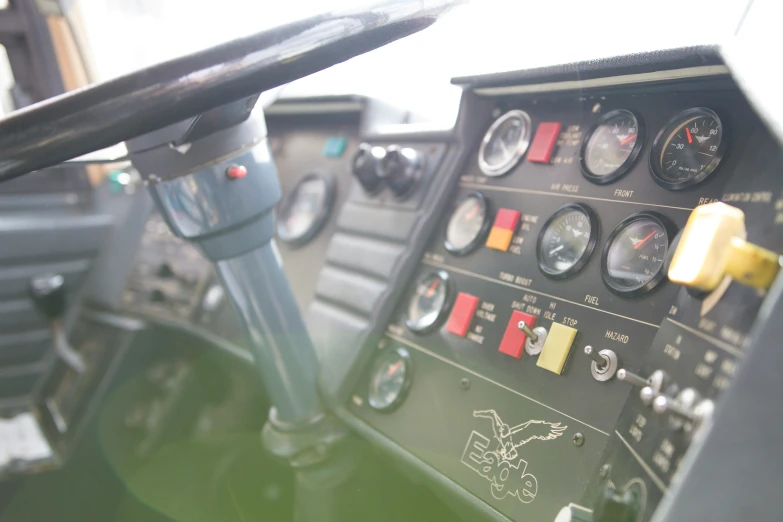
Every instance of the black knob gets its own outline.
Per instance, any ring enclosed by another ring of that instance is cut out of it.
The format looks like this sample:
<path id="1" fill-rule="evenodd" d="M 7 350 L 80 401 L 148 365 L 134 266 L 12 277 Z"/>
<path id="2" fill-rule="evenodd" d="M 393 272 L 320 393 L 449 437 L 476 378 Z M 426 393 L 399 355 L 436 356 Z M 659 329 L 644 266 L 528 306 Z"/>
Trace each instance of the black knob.
<path id="1" fill-rule="evenodd" d="M 150 301 L 154 303 L 163 303 L 167 301 L 166 294 L 162 290 L 158 289 L 153 289 L 150 294 Z"/>
<path id="2" fill-rule="evenodd" d="M 640 508 L 639 500 L 634 492 L 627 490 L 620 492 L 609 486 L 607 486 L 603 491 L 596 504 L 593 511 L 593 522 L 635 522 Z"/>
<path id="3" fill-rule="evenodd" d="M 174 270 L 168 262 L 162 262 L 158 268 L 157 273 L 158 278 L 170 278 L 174 276 Z"/>
<path id="4" fill-rule="evenodd" d="M 367 143 L 362 143 L 354 156 L 352 163 L 352 172 L 367 193 L 372 194 L 376 194 L 381 187 L 383 180 L 378 171 L 378 162 L 383 156 L 385 152 L 383 148 L 379 147 L 374 147 Z"/>
<path id="5" fill-rule="evenodd" d="M 420 175 L 422 163 L 421 157 L 417 151 L 411 148 L 403 148 L 393 145 L 387 148 L 385 156 L 380 161 L 379 170 L 388 187 L 397 198 L 402 199 L 410 195 L 418 182 Z"/>
<path id="6" fill-rule="evenodd" d="M 30 294 L 38 310 L 51 320 L 60 318 L 64 314 L 66 305 L 66 294 L 63 275 L 57 274 L 53 274 L 49 273 L 33 277 L 30 281 L 29 288 Z"/>

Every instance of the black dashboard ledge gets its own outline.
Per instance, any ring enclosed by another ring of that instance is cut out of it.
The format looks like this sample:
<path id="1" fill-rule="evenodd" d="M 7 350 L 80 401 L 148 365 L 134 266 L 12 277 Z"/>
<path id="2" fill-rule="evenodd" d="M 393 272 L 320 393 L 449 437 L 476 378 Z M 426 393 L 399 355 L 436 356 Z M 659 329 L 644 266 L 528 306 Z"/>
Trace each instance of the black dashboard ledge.
<path id="1" fill-rule="evenodd" d="M 653 73 L 661 71 L 710 66 L 725 66 L 718 46 L 693 46 L 619 56 L 523 70 L 482 75 L 456 77 L 451 80 L 452 84 L 475 90 L 487 87 L 506 87 L 556 82 L 592 80 L 602 78 Z"/>

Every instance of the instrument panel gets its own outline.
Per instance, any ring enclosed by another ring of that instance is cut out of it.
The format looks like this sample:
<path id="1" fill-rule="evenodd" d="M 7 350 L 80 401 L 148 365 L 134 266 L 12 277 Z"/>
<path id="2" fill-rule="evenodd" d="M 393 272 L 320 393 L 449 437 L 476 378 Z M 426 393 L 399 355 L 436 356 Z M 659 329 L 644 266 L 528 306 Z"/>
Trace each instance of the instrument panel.
<path id="1" fill-rule="evenodd" d="M 717 82 L 712 88 L 692 89 L 671 86 L 651 92 L 608 93 L 594 96 L 536 95 L 500 98 L 486 118 L 486 133 L 465 163 L 452 200 L 382 338 L 370 349 L 379 352 L 350 398 L 349 410 L 375 429 L 500 512 L 515 520 L 550 521 L 571 502 L 590 507 L 611 487 L 633 499 L 631 520 L 648 520 L 698 427 L 694 411 L 706 410 L 731 378 L 764 293 L 730 281 L 708 294 L 671 283 L 665 276 L 680 234 L 695 207 L 722 200 L 745 211 L 749 239 L 779 252 L 775 207 L 782 184 L 770 174 L 772 151 L 760 156 L 760 149 L 776 147 L 739 92 Z"/>

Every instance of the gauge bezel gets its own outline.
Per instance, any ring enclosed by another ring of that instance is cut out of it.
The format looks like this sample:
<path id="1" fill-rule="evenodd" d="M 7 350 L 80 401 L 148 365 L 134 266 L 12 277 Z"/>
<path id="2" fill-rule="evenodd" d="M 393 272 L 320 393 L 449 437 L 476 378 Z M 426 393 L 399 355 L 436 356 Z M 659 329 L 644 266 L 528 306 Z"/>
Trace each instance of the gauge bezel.
<path id="1" fill-rule="evenodd" d="M 615 109 L 603 115 L 599 119 L 591 128 L 583 141 L 580 151 L 580 166 L 583 176 L 591 182 L 599 185 L 603 185 L 611 183 L 626 175 L 631 169 L 637 160 L 645 143 L 646 137 L 646 130 L 644 122 L 640 115 L 635 112 L 628 109 Z M 592 173 L 586 164 L 586 153 L 589 142 L 595 132 L 608 121 L 620 115 L 630 116 L 634 118 L 636 122 L 637 132 L 637 139 L 631 153 L 621 165 L 614 172 L 601 176 Z"/>
<path id="2" fill-rule="evenodd" d="M 312 225 L 303 233 L 297 236 L 288 233 L 281 218 L 277 220 L 276 230 L 278 239 L 294 247 L 301 247 L 310 241 L 319 233 L 326 223 L 333 207 L 336 190 L 336 177 L 331 171 L 321 170 L 315 170 L 306 174 L 296 182 L 292 189 L 285 195 L 278 208 L 278 217 L 283 216 L 290 208 L 301 185 L 308 181 L 317 179 L 324 182 L 325 191 L 323 204 L 318 211 Z"/>
<path id="3" fill-rule="evenodd" d="M 675 114 L 657 134 L 649 153 L 649 167 L 652 178 L 659 185 L 669 190 L 675 191 L 682 190 L 697 185 L 712 175 L 723 159 L 728 142 L 728 129 L 715 111 L 704 107 L 694 107 Z M 716 152 L 711 161 L 702 171 L 693 177 L 679 182 L 672 182 L 665 179 L 660 162 L 660 147 L 672 133 L 677 125 L 694 114 L 701 114 L 714 118 L 721 127 L 721 141 Z"/>
<path id="4" fill-rule="evenodd" d="M 433 275 L 439 276 L 446 285 L 446 293 L 444 301 L 444 305 L 431 324 L 423 327 L 416 326 L 408 315 L 405 322 L 407 328 L 416 335 L 424 335 L 432 332 L 440 328 L 451 309 L 454 301 L 454 289 L 452 280 L 447 272 L 443 270 L 435 270 L 426 272 L 416 279 L 414 284 L 413 291 L 409 296 L 405 310 L 407 315 L 410 307 L 411 299 L 416 297 L 416 290 L 420 281 Z"/>
<path id="5" fill-rule="evenodd" d="M 473 251 L 485 241 L 491 227 L 491 214 L 490 201 L 480 192 L 476 191 L 468 194 L 458 200 L 453 206 L 444 230 L 444 247 L 452 254 L 458 256 L 463 256 Z M 471 198 L 478 199 L 483 206 L 483 214 L 484 220 L 480 230 L 476 237 L 469 244 L 462 248 L 455 247 L 448 239 L 448 229 L 455 212 L 463 202 Z"/>
<path id="6" fill-rule="evenodd" d="M 604 245 L 601 257 L 601 272 L 603 281 L 606 287 L 615 294 L 625 297 L 636 297 L 648 293 L 657 287 L 666 278 L 666 257 L 657 273 L 646 284 L 633 288 L 628 288 L 617 285 L 608 273 L 608 257 L 612 244 L 619 234 L 631 223 L 645 219 L 655 221 L 667 235 L 667 257 L 673 239 L 677 232 L 677 227 L 669 218 L 660 213 L 649 211 L 644 211 L 630 216 L 624 219 L 616 226 L 607 239 Z"/>
<path id="7" fill-rule="evenodd" d="M 487 130 L 482 140 L 478 155 L 478 165 L 483 174 L 489 177 L 498 177 L 507 173 L 519 163 L 527 151 L 531 142 L 532 132 L 532 121 L 529 115 L 524 111 L 515 109 L 507 112 L 496 119 Z M 501 165 L 495 166 L 490 165 L 484 158 L 487 146 L 491 140 L 494 134 L 501 125 L 512 118 L 518 118 L 523 121 L 524 127 L 516 146 L 512 157 L 507 161 Z"/>
<path id="8" fill-rule="evenodd" d="M 588 262 L 594 250 L 600 235 L 600 224 L 598 216 L 592 208 L 582 203 L 571 203 L 560 208 L 547 219 L 539 233 L 536 246 L 536 252 L 539 268 L 546 277 L 556 280 L 562 280 L 573 276 L 579 272 Z M 541 251 L 544 234 L 558 216 L 569 211 L 578 211 L 587 216 L 591 229 L 586 249 L 576 263 L 569 268 L 561 272 L 555 271 L 545 264 L 543 255 Z"/>
<path id="9" fill-rule="evenodd" d="M 399 346 L 387 351 L 382 352 L 376 359 L 369 379 L 367 399 L 370 406 L 376 411 L 383 413 L 389 413 L 397 409 L 406 398 L 412 382 L 413 368 L 412 359 L 408 350 Z M 396 354 L 403 362 L 405 373 L 403 385 L 399 392 L 390 404 L 384 406 L 380 406 L 375 399 L 373 395 L 373 384 L 382 366 L 392 354 Z"/>

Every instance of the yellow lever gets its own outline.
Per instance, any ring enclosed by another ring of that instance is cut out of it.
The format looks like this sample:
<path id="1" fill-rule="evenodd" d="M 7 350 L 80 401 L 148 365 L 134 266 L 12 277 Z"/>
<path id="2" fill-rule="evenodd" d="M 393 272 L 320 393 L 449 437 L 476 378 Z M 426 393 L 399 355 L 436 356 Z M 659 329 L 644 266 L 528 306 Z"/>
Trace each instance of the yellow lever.
<path id="1" fill-rule="evenodd" d="M 743 210 L 723 203 L 712 203 L 707 205 L 700 206 L 693 210 L 684 229 L 670 266 L 668 276 L 671 281 L 701 290 L 710 291 L 716 288 L 727 275 L 736 281 L 755 288 L 766 289 L 771 285 L 780 268 L 780 256 L 776 253 L 745 241 L 746 233 Z"/>

